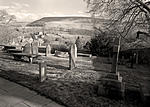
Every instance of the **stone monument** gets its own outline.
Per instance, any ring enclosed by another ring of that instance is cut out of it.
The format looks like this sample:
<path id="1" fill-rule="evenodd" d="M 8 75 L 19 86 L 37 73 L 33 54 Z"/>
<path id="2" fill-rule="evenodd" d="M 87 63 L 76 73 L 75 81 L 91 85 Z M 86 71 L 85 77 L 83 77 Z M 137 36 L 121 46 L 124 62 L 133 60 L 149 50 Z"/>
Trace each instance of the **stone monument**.
<path id="1" fill-rule="evenodd" d="M 32 45 L 32 54 L 38 54 L 38 48 L 39 44 L 38 40 L 34 40 L 31 45 Z"/>
<path id="2" fill-rule="evenodd" d="M 75 50 L 76 46 L 74 43 L 73 46 L 72 44 L 69 50 L 69 69 L 71 70 L 75 68 L 76 66 L 75 61 L 76 63 L 76 58 L 75 54 L 76 56 L 75 52 L 76 48 Z"/>
<path id="3" fill-rule="evenodd" d="M 51 48 L 49 44 L 46 46 L 46 56 L 49 56 L 51 53 Z"/>
<path id="4" fill-rule="evenodd" d="M 42 60 L 39 64 L 39 78 L 40 82 L 44 82 L 46 79 L 46 75 L 47 71 L 46 73 L 47 66 L 45 62 L 43 61 Z"/>
<path id="5" fill-rule="evenodd" d="M 27 43 L 23 48 L 23 53 L 32 54 L 32 51 L 31 46 L 32 48 L 31 44 L 32 43 Z"/>
<path id="6" fill-rule="evenodd" d="M 123 81 L 122 83 L 122 78 L 117 70 L 118 60 L 119 56 L 120 44 L 120 38 L 115 38 L 114 42 L 113 53 L 113 58 L 112 65 L 110 73 L 107 73 L 105 77 L 98 81 L 98 95 L 100 95 L 118 99 L 123 98 L 124 96 L 125 87 Z"/>

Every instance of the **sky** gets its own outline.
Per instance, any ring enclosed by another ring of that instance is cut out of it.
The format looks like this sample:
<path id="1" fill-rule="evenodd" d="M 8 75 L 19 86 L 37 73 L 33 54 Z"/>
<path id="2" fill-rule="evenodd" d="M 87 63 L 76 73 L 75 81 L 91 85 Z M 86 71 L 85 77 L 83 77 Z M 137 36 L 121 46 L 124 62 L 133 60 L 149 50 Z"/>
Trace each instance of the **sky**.
<path id="1" fill-rule="evenodd" d="M 33 21 L 39 19 L 43 17 L 60 16 L 89 16 L 89 14 L 87 12 L 87 3 L 82 0 L 0 0 L 0 10 L 6 10 L 8 13 L 16 16 L 18 21 Z"/>

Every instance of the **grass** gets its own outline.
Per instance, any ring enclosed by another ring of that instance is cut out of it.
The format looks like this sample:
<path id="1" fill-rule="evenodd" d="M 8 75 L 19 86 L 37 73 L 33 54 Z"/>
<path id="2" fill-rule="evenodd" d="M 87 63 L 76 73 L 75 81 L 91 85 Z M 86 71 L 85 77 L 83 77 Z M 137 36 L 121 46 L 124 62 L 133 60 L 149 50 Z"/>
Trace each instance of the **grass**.
<path id="1" fill-rule="evenodd" d="M 100 66 L 101 70 L 95 71 L 95 67 L 93 66 L 92 59 L 91 59 L 87 57 L 79 57 L 77 60 L 77 68 L 72 71 L 68 70 L 68 58 L 60 58 L 52 56 L 48 57 L 41 57 L 37 60 L 36 60 L 34 64 L 30 64 L 25 62 L 20 61 L 16 61 L 10 56 L 1 52 L 0 53 L 0 76 L 20 84 L 33 90 L 40 94 L 52 99 L 53 100 L 68 107 L 122 107 L 141 107 L 136 103 L 138 102 L 126 102 L 122 100 L 115 100 L 107 98 L 100 96 L 98 96 L 96 92 L 97 88 L 97 83 L 96 81 L 107 72 L 108 72 L 110 64 L 106 64 L 103 66 L 104 64 L 100 64 Z M 146 83 L 143 81 L 149 81 L 147 80 L 142 79 L 144 75 L 145 76 L 146 76 L 148 80 L 150 77 L 148 70 L 148 68 L 140 66 L 138 66 L 142 68 L 138 69 L 129 69 L 124 66 L 119 66 L 119 71 L 120 71 L 123 78 L 126 83 Z M 45 60 L 47 63 L 47 67 L 48 77 L 46 81 L 42 83 L 39 82 L 38 77 L 38 72 L 39 68 L 37 62 L 40 60 Z M 144 72 L 141 71 L 144 69 Z M 139 72 L 134 72 L 137 71 Z"/>

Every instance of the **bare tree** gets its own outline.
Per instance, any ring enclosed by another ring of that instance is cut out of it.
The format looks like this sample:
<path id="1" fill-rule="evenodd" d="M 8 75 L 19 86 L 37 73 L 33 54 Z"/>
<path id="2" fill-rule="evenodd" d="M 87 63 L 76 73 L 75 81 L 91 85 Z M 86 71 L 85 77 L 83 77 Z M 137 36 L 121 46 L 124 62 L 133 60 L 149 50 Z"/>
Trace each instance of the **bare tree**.
<path id="1" fill-rule="evenodd" d="M 0 24 L 5 24 L 6 25 L 10 23 L 12 21 L 16 19 L 15 15 L 12 15 L 8 14 L 6 10 L 0 10 Z"/>
<path id="2" fill-rule="evenodd" d="M 143 32 L 148 33 L 150 33 L 150 0 L 83 0 L 87 2 L 89 10 L 89 12 L 94 13 L 95 13 L 96 16 L 107 16 L 108 19 L 109 17 L 110 22 L 105 25 L 107 26 L 106 28 L 110 30 L 117 30 L 122 37 L 124 37 L 128 34 L 131 29 L 131 28 L 135 27 L 147 29 L 148 30 Z"/>

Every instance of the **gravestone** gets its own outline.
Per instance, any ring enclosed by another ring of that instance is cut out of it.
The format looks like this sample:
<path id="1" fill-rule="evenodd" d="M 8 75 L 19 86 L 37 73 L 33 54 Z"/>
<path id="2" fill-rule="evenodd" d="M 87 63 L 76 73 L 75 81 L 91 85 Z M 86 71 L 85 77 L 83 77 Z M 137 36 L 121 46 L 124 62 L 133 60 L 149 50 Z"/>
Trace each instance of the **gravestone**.
<path id="1" fill-rule="evenodd" d="M 107 73 L 107 75 L 99 81 L 98 82 L 98 95 L 100 95 L 113 98 L 119 99 L 124 97 L 125 85 L 122 81 L 122 78 L 117 70 L 118 61 L 120 46 L 120 38 L 115 38 L 114 42 L 113 53 L 113 59 L 112 63 L 111 72 L 109 73 Z"/>
<path id="2" fill-rule="evenodd" d="M 76 56 L 75 52 L 76 48 L 75 50 L 76 46 L 74 43 L 73 46 L 72 44 L 69 50 L 69 69 L 71 70 L 75 68 L 76 66 L 75 64 L 76 58 L 75 54 Z"/>
<path id="3" fill-rule="evenodd" d="M 36 40 L 35 39 L 32 43 L 32 54 L 38 54 L 38 50 L 39 42 Z"/>
<path id="4" fill-rule="evenodd" d="M 39 64 L 39 78 L 40 82 L 44 82 L 46 80 L 46 76 L 47 70 L 46 72 L 47 67 L 46 63 L 43 61 L 42 60 Z"/>
<path id="5" fill-rule="evenodd" d="M 51 53 L 51 49 L 50 45 L 47 45 L 46 48 L 46 56 L 49 56 Z"/>
<path id="6" fill-rule="evenodd" d="M 31 44 L 32 43 L 28 43 L 24 46 L 23 51 L 23 53 L 32 54 L 32 51 L 31 46 L 32 48 Z"/>
<path id="7" fill-rule="evenodd" d="M 120 45 L 120 38 L 115 38 L 114 42 L 113 51 L 113 57 L 112 66 L 111 73 L 117 73 L 118 57 L 119 57 Z"/>
<path id="8" fill-rule="evenodd" d="M 77 47 L 75 43 L 74 45 L 75 49 L 74 53 L 75 51 L 75 58 L 77 58 Z"/>

